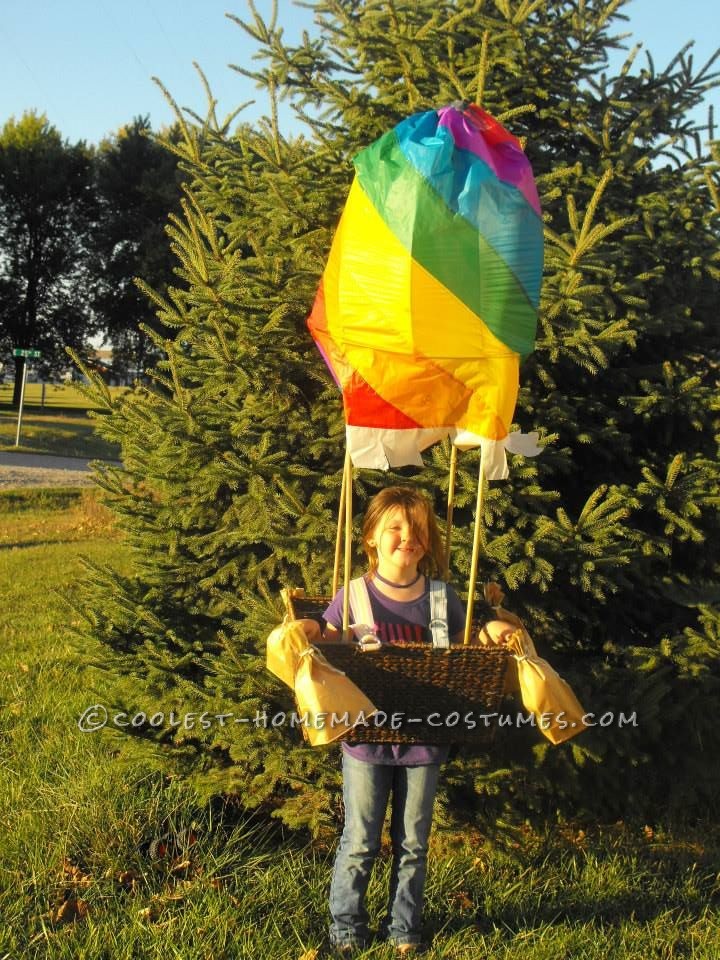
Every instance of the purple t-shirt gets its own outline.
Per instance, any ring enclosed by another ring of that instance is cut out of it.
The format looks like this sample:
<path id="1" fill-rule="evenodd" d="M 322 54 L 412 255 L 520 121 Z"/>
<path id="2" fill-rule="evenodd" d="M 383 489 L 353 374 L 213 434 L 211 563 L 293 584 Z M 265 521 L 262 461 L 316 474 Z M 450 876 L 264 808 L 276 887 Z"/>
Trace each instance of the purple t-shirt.
<path id="1" fill-rule="evenodd" d="M 366 578 L 372 611 L 378 635 L 383 642 L 432 642 L 432 636 L 428 626 L 430 621 L 430 602 L 429 579 L 426 578 L 424 594 L 412 601 L 399 601 L 391 599 L 378 591 L 372 580 Z M 399 765 L 419 765 L 444 762 L 447 758 L 449 749 L 448 745 L 424 744 L 360 743 L 350 745 L 343 741 L 342 750 L 357 759 L 374 764 Z M 449 584 L 447 590 L 448 624 L 450 638 L 464 629 L 465 611 L 454 589 Z M 341 588 L 323 614 L 325 621 L 338 629 L 342 629 L 343 588 Z"/>

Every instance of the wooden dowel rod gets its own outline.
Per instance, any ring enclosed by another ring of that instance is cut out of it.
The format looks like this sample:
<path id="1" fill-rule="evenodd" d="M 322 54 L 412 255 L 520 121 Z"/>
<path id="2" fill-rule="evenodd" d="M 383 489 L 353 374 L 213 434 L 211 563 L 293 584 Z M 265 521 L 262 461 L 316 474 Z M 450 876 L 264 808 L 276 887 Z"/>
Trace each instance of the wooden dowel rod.
<path id="1" fill-rule="evenodd" d="M 484 452 L 481 444 L 480 461 L 478 483 L 472 556 L 468 594 L 466 618 L 464 637 L 464 645 L 470 644 L 475 588 L 476 584 L 479 552 L 484 519 L 484 487 L 485 483 L 484 472 Z"/>
<path id="2" fill-rule="evenodd" d="M 449 580 L 450 552 L 452 534 L 454 505 L 455 485 L 457 466 L 457 448 L 453 443 L 451 446 L 451 455 L 449 473 L 449 481 L 447 511 L 446 524 L 445 549 L 445 564 L 443 574 L 443 579 Z"/>
<path id="3" fill-rule="evenodd" d="M 352 528 L 352 462 L 348 451 L 345 462 L 346 482 L 345 509 L 346 507 L 345 525 L 344 585 L 343 612 L 343 639 L 348 639 L 349 629 L 349 587 L 351 572 Z"/>
<path id="4" fill-rule="evenodd" d="M 339 585 L 343 538 L 342 539 L 344 518 L 347 478 L 347 474 L 346 463 L 348 455 L 346 452 L 346 459 L 343 465 L 340 499 L 339 505 L 335 547 L 334 566 L 331 597 L 335 597 L 338 591 Z"/>

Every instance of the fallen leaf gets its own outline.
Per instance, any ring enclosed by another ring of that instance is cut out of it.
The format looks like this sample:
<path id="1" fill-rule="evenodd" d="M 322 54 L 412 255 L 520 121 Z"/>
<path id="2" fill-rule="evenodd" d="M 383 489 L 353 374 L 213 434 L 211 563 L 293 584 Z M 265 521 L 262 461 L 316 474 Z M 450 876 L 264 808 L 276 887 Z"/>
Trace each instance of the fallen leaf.
<path id="1" fill-rule="evenodd" d="M 450 894 L 450 899 L 455 902 L 460 909 L 473 909 L 474 905 L 466 891 L 457 891 Z"/>
<path id="2" fill-rule="evenodd" d="M 74 864 L 67 858 L 67 857 L 63 859 L 62 870 L 64 880 L 74 886 L 82 886 L 86 887 L 91 885 L 93 877 Z"/>
<path id="3" fill-rule="evenodd" d="M 186 898 L 186 894 L 180 891 L 176 891 L 174 892 L 161 895 L 161 902 L 165 903 L 174 902 L 183 902 Z"/>
<path id="4" fill-rule="evenodd" d="M 157 902 L 152 902 L 147 908 L 141 909 L 138 913 L 138 917 L 141 919 L 148 920 L 153 922 L 159 919 L 162 911 L 161 905 Z"/>
<path id="5" fill-rule="evenodd" d="M 59 924 L 73 922 L 83 919 L 87 916 L 88 910 L 87 903 L 83 900 L 70 897 L 59 907 L 52 918 L 54 923 Z"/>
<path id="6" fill-rule="evenodd" d="M 134 869 L 131 869 L 120 872 L 116 878 L 120 884 L 128 890 L 133 891 L 136 889 L 140 878 L 139 874 Z"/>
<path id="7" fill-rule="evenodd" d="M 319 951 L 315 948 L 311 948 L 300 956 L 298 960 L 317 960 L 318 955 Z"/>

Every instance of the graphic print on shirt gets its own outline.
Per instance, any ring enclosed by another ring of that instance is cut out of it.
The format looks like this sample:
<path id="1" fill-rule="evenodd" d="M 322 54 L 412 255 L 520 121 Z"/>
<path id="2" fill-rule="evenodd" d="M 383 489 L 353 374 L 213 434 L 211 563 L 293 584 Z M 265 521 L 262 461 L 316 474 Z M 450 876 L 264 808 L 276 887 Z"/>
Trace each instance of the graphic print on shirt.
<path id="1" fill-rule="evenodd" d="M 379 594 L 376 587 L 370 582 L 368 588 L 370 603 L 370 611 L 357 616 L 361 623 L 369 620 L 382 643 L 432 643 L 432 637 L 429 625 L 431 616 L 429 590 L 413 601 L 397 601 Z M 447 590 L 448 610 L 448 620 L 450 636 L 454 636 L 464 628 L 465 610 L 453 588 L 449 586 Z M 322 616 L 336 630 L 340 630 L 342 623 L 342 612 L 344 589 L 340 589 Z M 351 623 L 355 621 L 356 615 L 351 606 Z"/>
<path id="2" fill-rule="evenodd" d="M 384 622 L 382 621 L 375 624 L 377 636 L 384 643 L 419 643 L 428 642 L 429 638 L 429 633 L 426 628 L 418 624 Z"/>

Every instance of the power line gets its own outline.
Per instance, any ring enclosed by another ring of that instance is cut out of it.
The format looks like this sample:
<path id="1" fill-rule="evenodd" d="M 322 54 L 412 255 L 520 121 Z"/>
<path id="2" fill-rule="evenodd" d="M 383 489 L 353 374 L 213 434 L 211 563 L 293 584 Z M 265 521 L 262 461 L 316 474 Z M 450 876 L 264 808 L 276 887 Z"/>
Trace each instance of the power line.
<path id="1" fill-rule="evenodd" d="M 48 91 L 44 89 L 38 78 L 20 51 L 19 46 L 5 24 L 0 23 L 0 35 L 7 43 L 8 48 L 10 52 L 21 66 L 27 73 L 33 82 L 38 91 L 47 104 L 54 110 L 58 107 L 52 96 L 50 96 Z"/>
<path id="2" fill-rule="evenodd" d="M 100 0 L 100 4 L 103 9 L 116 28 L 117 34 L 130 52 L 135 60 L 142 70 L 146 79 L 152 76 L 153 71 L 149 69 L 139 56 L 122 29 L 117 19 L 112 11 L 105 2 L 105 0 Z"/>

